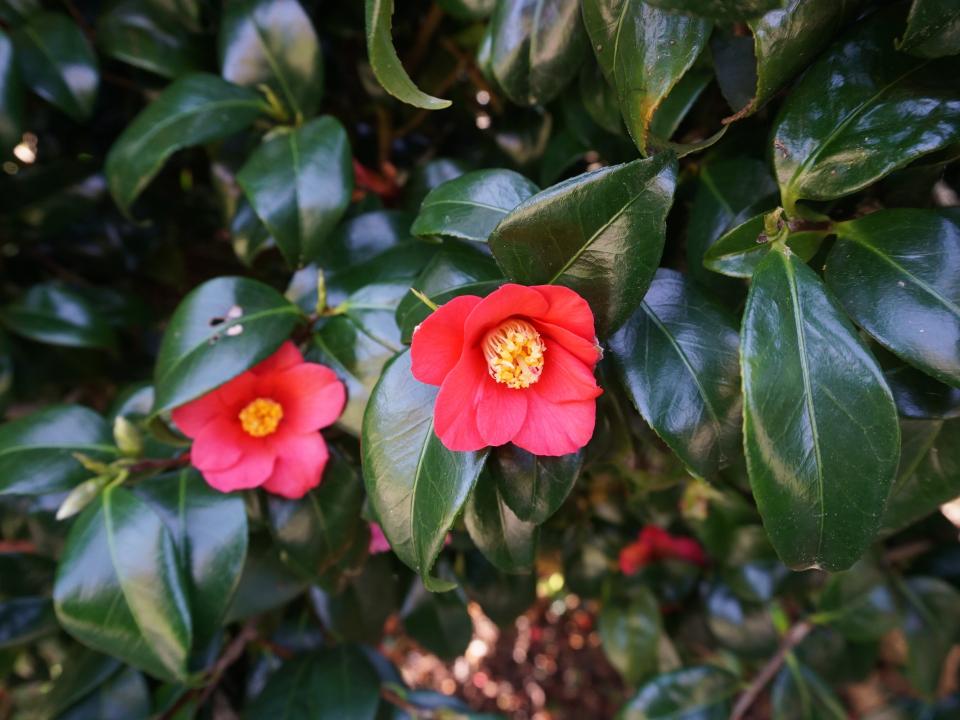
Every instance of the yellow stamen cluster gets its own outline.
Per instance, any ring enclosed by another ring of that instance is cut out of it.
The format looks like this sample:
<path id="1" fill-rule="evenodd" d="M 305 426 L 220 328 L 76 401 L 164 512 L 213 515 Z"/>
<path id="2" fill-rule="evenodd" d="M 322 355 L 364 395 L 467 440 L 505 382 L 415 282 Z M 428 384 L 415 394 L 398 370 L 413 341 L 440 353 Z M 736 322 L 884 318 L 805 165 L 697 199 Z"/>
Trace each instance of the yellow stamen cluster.
<path id="1" fill-rule="evenodd" d="M 239 416 L 243 430 L 253 437 L 263 437 L 274 433 L 283 417 L 283 409 L 281 405 L 273 400 L 265 398 L 256 398 L 240 411 Z"/>
<path id="2" fill-rule="evenodd" d="M 512 318 L 503 323 L 488 333 L 484 338 L 482 346 L 491 377 L 498 382 L 512 389 L 523 389 L 539 381 L 543 369 L 545 346 L 538 332 L 528 321 Z"/>

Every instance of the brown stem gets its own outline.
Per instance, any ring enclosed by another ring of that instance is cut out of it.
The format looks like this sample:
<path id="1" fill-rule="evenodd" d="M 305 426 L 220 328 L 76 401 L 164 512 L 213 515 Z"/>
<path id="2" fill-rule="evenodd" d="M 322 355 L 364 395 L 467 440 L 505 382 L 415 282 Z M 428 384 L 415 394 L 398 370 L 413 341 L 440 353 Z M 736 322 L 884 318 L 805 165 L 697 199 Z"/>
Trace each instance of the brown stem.
<path id="1" fill-rule="evenodd" d="M 142 472 L 172 469 L 188 464 L 190 459 L 190 453 L 186 452 L 176 457 L 167 459 L 146 459 L 129 466 L 128 471 L 131 475 Z"/>
<path id="2" fill-rule="evenodd" d="M 784 662 L 787 655 L 810 633 L 814 626 L 809 620 L 803 620 L 792 626 L 783 637 L 780 646 L 775 654 L 768 661 L 739 698 L 733 710 L 729 720 L 742 720 L 751 706 L 758 698 L 767 684 L 772 680 Z"/>
<path id="3" fill-rule="evenodd" d="M 495 114 L 500 114 L 503 110 L 503 105 L 496 92 L 480 71 L 474 58 L 465 52 L 450 38 L 444 38 L 441 42 L 442 46 L 452 55 L 460 61 L 464 63 L 467 75 L 477 89 L 486 91 L 490 97 L 490 105 Z"/>
<path id="4" fill-rule="evenodd" d="M 438 4 L 433 4 L 428 14 L 421 25 L 415 44 L 407 56 L 405 65 L 408 73 L 413 76 L 425 57 L 431 40 L 443 18 L 443 11 Z"/>
<path id="5" fill-rule="evenodd" d="M 405 711 L 416 720 L 430 720 L 438 716 L 433 711 L 415 706 L 400 696 L 388 687 L 381 686 L 380 693 L 381 697 L 388 702 Z"/>

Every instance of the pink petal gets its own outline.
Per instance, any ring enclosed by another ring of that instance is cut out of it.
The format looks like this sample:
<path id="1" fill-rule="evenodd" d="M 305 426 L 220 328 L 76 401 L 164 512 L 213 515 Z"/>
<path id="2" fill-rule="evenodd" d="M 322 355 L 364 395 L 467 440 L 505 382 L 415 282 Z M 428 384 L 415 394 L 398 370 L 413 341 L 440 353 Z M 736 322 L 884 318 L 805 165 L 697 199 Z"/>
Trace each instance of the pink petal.
<path id="1" fill-rule="evenodd" d="M 465 295 L 454 298 L 439 308 L 424 320 L 414 333 L 411 346 L 412 373 L 417 380 L 426 384 L 440 385 L 459 360 L 462 350 L 466 318 L 482 299 L 476 296 Z"/>
<path id="2" fill-rule="evenodd" d="M 212 487 L 222 492 L 226 492 L 257 487 L 264 483 L 274 470 L 276 455 L 271 443 L 262 441 L 250 445 L 236 465 L 224 470 L 211 470 L 201 471 L 205 479 Z"/>
<path id="3" fill-rule="evenodd" d="M 253 367 L 250 371 L 256 375 L 267 375 L 284 370 L 304 362 L 303 355 L 294 343 L 290 341 L 285 341 L 272 355 Z"/>
<path id="4" fill-rule="evenodd" d="M 593 435 L 596 411 L 596 400 L 589 400 L 559 403 L 551 402 L 538 393 L 534 385 L 529 394 L 526 421 L 512 441 L 516 445 L 536 455 L 556 456 L 568 454 L 576 451 L 587 444 Z"/>
<path id="5" fill-rule="evenodd" d="M 481 394 L 477 403 L 476 419 L 479 432 L 486 445 L 495 446 L 502 445 L 512 440 L 526 418 L 528 404 L 527 399 L 528 391 L 524 389 L 512 389 L 495 381 L 488 375 L 481 385 Z"/>
<path id="6" fill-rule="evenodd" d="M 346 388 L 331 369 L 323 365 L 312 363 L 303 363 L 284 371 L 273 378 L 274 384 L 272 398 L 283 407 L 283 416 L 279 430 L 284 433 L 302 434 L 318 430 L 335 422 L 342 412 L 346 399 Z"/>
<path id="7" fill-rule="evenodd" d="M 548 323 L 558 325 L 592 343 L 595 337 L 594 317 L 591 308 L 584 298 L 569 288 L 557 285 L 541 285 L 532 287 L 545 297 L 549 304 L 548 310 L 538 318 Z"/>
<path id="8" fill-rule="evenodd" d="M 231 380 L 216 391 L 226 414 L 235 418 L 243 408 L 259 396 L 257 392 L 258 377 L 248 370 Z"/>
<path id="9" fill-rule="evenodd" d="M 538 382 L 531 388 L 541 396 L 552 402 L 564 402 L 597 398 L 603 392 L 598 386 L 591 366 L 586 365 L 557 342 L 548 339 L 546 345 L 543 370 Z"/>
<path id="10" fill-rule="evenodd" d="M 174 409 L 171 414 L 175 425 L 187 436 L 193 438 L 197 437 L 205 426 L 223 413 L 223 405 L 217 389 L 207 394 Z"/>
<path id="11" fill-rule="evenodd" d="M 486 332 L 508 318 L 518 316 L 536 318 L 548 310 L 548 303 L 542 294 L 531 288 L 514 284 L 505 284 L 478 303 L 467 318 L 464 335 L 466 347 L 475 346 Z"/>
<path id="12" fill-rule="evenodd" d="M 272 474 L 263 485 L 264 490 L 291 499 L 299 499 L 319 484 L 329 455 L 326 443 L 319 433 L 314 432 L 301 435 L 293 435 L 276 441 L 277 453 L 277 461 Z"/>
<path id="13" fill-rule="evenodd" d="M 591 369 L 599 362 L 601 355 L 598 347 L 594 339 L 587 340 L 561 326 L 538 320 L 534 324 L 543 337 L 554 340 L 565 348 L 582 362 L 588 365 Z"/>
<path id="14" fill-rule="evenodd" d="M 237 420 L 229 420 L 223 414 L 207 425 L 195 438 L 190 451 L 191 463 L 202 471 L 221 471 L 231 468 L 239 462 L 249 447 L 255 443 L 256 439 L 244 433 Z"/>
<path id="15" fill-rule="evenodd" d="M 370 554 L 377 554 L 390 551 L 392 549 L 380 525 L 376 523 L 369 523 L 370 537 L 369 546 L 368 550 Z"/>
<path id="16" fill-rule="evenodd" d="M 434 423 L 435 432 L 445 447 L 454 451 L 475 451 L 488 446 L 477 428 L 476 405 L 482 392 L 481 385 L 488 376 L 486 372 L 486 364 L 479 351 L 465 353 L 458 363 L 445 379 L 435 402 Z"/>

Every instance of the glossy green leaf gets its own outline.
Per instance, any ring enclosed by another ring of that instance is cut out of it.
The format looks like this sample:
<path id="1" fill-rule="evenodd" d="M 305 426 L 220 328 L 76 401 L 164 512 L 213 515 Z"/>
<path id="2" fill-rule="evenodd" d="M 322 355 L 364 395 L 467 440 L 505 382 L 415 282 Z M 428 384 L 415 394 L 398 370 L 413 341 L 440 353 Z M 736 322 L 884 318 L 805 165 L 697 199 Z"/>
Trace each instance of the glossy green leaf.
<path id="1" fill-rule="evenodd" d="M 375 670 L 359 647 L 348 645 L 339 645 L 290 660 L 273 674 L 259 695 L 246 707 L 243 717 L 252 720 L 263 718 L 283 718 L 290 720 L 375 720 L 380 700 L 380 681 Z"/>
<path id="2" fill-rule="evenodd" d="M 444 660 L 451 661 L 465 652 L 473 634 L 473 622 L 467 610 L 466 603 L 459 591 L 438 594 L 429 592 L 422 584 L 416 583 L 410 592 L 401 611 L 401 616 L 406 632 L 425 648 Z"/>
<path id="3" fill-rule="evenodd" d="M 822 622 L 827 622 L 846 637 L 857 642 L 877 640 L 900 624 L 900 618 L 897 601 L 882 572 L 868 560 L 862 560 L 847 571 L 831 576 L 819 600 L 819 613 Z"/>
<path id="4" fill-rule="evenodd" d="M 935 380 L 928 375 L 907 364 L 898 362 L 884 368 L 886 378 L 896 401 L 901 418 L 922 419 L 952 419 L 960 416 L 960 388 L 949 387 Z"/>
<path id="5" fill-rule="evenodd" d="M 324 244 L 320 262 L 324 270 L 335 273 L 369 260 L 374 256 L 407 241 L 413 240 L 410 229 L 414 216 L 405 212 L 396 210 L 379 210 L 361 214 L 344 221 L 335 229 Z"/>
<path id="6" fill-rule="evenodd" d="M 272 540 L 262 535 L 251 535 L 247 556 L 239 582 L 225 619 L 225 624 L 268 612 L 284 605 L 305 592 L 307 583 L 281 562 L 276 548 Z"/>
<path id="7" fill-rule="evenodd" d="M 438 5 L 453 16 L 465 20 L 477 20 L 487 18 L 493 11 L 497 0 L 437 0 Z"/>
<path id="8" fill-rule="evenodd" d="M 29 17 L 42 11 L 42 7 L 39 0 L 0 0 L 0 19 L 12 26 L 18 25 Z"/>
<path id="9" fill-rule="evenodd" d="M 745 446 L 751 486 L 770 539 L 784 563 L 795 569 L 817 566 L 834 572 L 848 568 L 863 554 L 877 532 L 899 455 L 900 436 L 894 401 L 876 361 L 813 271 L 787 251 L 776 248 L 757 266 L 743 318 L 742 353 Z"/>
<path id="10" fill-rule="evenodd" d="M 82 467 L 73 454 L 78 452 L 95 458 L 112 459 L 117 453 L 110 428 L 101 416 L 87 408 L 74 405 L 51 406 L 0 426 L 0 494 L 42 494 L 67 490 L 90 476 L 90 472 Z"/>
<path id="11" fill-rule="evenodd" d="M 318 259 L 322 245 L 349 205 L 353 184 L 350 144 L 343 126 L 333 116 L 324 116 L 292 131 L 278 131 L 270 136 L 253 152 L 237 175 L 237 179 L 252 206 L 276 242 L 291 267 L 298 267 L 302 262 Z"/>
<path id="12" fill-rule="evenodd" d="M 37 342 L 68 347 L 112 349 L 116 343 L 114 331 L 93 305 L 76 291 L 55 283 L 34 285 L 15 302 L 0 309 L 0 321 L 12 332 Z"/>
<path id="13" fill-rule="evenodd" d="M 678 12 L 710 18 L 722 21 L 741 21 L 750 19 L 782 7 L 786 0 L 647 0 L 651 5 Z"/>
<path id="14" fill-rule="evenodd" d="M 567 84 L 577 75 L 586 47 L 587 39 L 580 17 L 580 4 L 575 0 L 498 0 L 490 23 L 492 40 L 490 64 L 496 81 L 510 100 L 519 105 L 544 105 L 556 98 Z"/>
<path id="15" fill-rule="evenodd" d="M 190 33 L 180 22 L 140 0 L 127 0 L 112 7 L 99 17 L 97 25 L 97 42 L 102 52 L 109 57 L 168 78 L 174 78 L 202 68 L 204 59 L 203 48 L 198 36 Z"/>
<path id="16" fill-rule="evenodd" d="M 657 108 L 649 125 L 649 131 L 653 145 L 658 148 L 665 147 L 673 147 L 680 157 L 713 144 L 714 140 L 688 145 L 666 143 L 676 133 L 680 125 L 713 78 L 713 74 L 704 68 L 694 68 L 684 74 Z M 725 128 L 714 137 L 718 140 L 725 132 Z M 683 151 L 684 147 L 689 147 L 689 151 Z"/>
<path id="17" fill-rule="evenodd" d="M 604 75 L 616 89 L 622 114 L 630 134 L 641 153 L 648 154 L 651 148 L 650 126 L 658 109 L 685 73 L 689 70 L 707 42 L 712 26 L 709 20 L 664 10 L 645 3 L 626 0 L 583 0 L 583 18 L 594 50 Z"/>
<path id="18" fill-rule="evenodd" d="M 557 457 L 537 456 L 513 445 L 509 444 L 493 449 L 488 466 L 491 474 L 496 478 L 500 493 L 509 509 L 521 520 L 539 525 L 545 521 L 557 511 L 570 493 L 583 467 L 584 451 Z"/>
<path id="19" fill-rule="evenodd" d="M 659 605 L 657 599 L 649 589 L 642 587 L 628 602 L 608 602 L 604 604 L 598 619 L 598 628 L 603 650 L 609 661 L 620 673 L 628 685 L 635 686 L 658 670 L 658 647 L 662 632 Z"/>
<path id="20" fill-rule="evenodd" d="M 727 720 L 732 699 L 740 690 L 739 680 L 733 675 L 718 667 L 703 665 L 688 668 L 659 676 L 644 685 L 637 693 L 617 714 L 617 720 Z"/>
<path id="21" fill-rule="evenodd" d="M 790 575 L 790 571 L 779 559 L 762 527 L 753 523 L 755 517 L 740 518 L 740 525 L 732 529 L 729 544 L 718 557 L 721 565 L 721 579 L 737 597 L 749 603 L 758 603 L 767 604 L 772 602 Z M 712 514 L 717 511 L 712 507 L 708 511 Z"/>
<path id="22" fill-rule="evenodd" d="M 902 447 L 900 464 L 885 510 L 882 523 L 883 532 L 887 534 L 897 531 L 936 511 L 940 505 L 960 496 L 960 420 L 902 420 L 901 424 L 902 432 Z"/>
<path id="23" fill-rule="evenodd" d="M 318 38 L 309 16 L 297 0 L 240 0 L 226 4 L 219 32 L 219 59 L 223 78 L 237 85 L 255 87 L 266 84 L 295 118 L 309 118 L 316 112 L 322 98 L 324 82 L 323 58 Z"/>
<path id="24" fill-rule="evenodd" d="M 956 54 L 960 53 L 960 8 L 951 0 L 913 0 L 907 20 L 907 27 L 902 37 L 897 44 L 898 49 L 920 57 L 932 58 Z"/>
<path id="25" fill-rule="evenodd" d="M 122 211 L 126 212 L 171 155 L 178 150 L 226 137 L 247 127 L 266 110 L 266 105 L 256 91 L 236 86 L 210 74 L 198 73 L 181 77 L 169 86 L 129 124 L 111 148 L 107 156 L 105 170 L 111 193 Z"/>
<path id="26" fill-rule="evenodd" d="M 846 22 L 855 18 L 863 0 L 787 0 L 760 17 L 749 19 L 746 23 L 751 35 L 717 33 L 711 44 L 720 88 L 736 114 L 727 120 L 738 119 L 753 114 L 774 97 L 777 91 L 808 65 L 829 43 Z"/>
<path id="27" fill-rule="evenodd" d="M 382 86 L 389 94 L 405 103 L 428 110 L 439 110 L 450 106 L 450 101 L 431 96 L 419 90 L 404 69 L 394 48 L 391 34 L 394 5 L 393 0 L 365 0 L 365 22 L 368 57 L 374 74 Z"/>
<path id="28" fill-rule="evenodd" d="M 19 597 L 0 601 L 0 649 L 28 644 L 42 637 L 56 633 L 58 628 L 52 602 L 46 597 Z"/>
<path id="29" fill-rule="evenodd" d="M 65 13 L 41 12 L 30 17 L 13 31 L 12 36 L 22 80 L 36 93 L 78 122 L 86 121 L 92 114 L 100 79 L 97 58 L 82 31 Z"/>
<path id="30" fill-rule="evenodd" d="M 838 239 L 826 261 L 826 281 L 852 318 L 879 342 L 902 359 L 947 384 L 960 388 L 960 275 L 955 271 L 960 264 L 960 213 L 917 210 L 884 210 L 836 226 Z"/>
<path id="31" fill-rule="evenodd" d="M 154 414 L 179 406 L 219 386 L 272 354 L 289 335 L 301 318 L 299 310 L 272 288 L 256 281 L 235 277 L 218 277 L 194 289 L 183 299 L 171 318 L 158 354 L 155 372 L 155 396 Z"/>
<path id="32" fill-rule="evenodd" d="M 23 126 L 23 90 L 16 66 L 14 55 L 14 46 L 10 37 L 4 32 L 0 30 L 0 152 L 7 153 L 21 141 Z"/>
<path id="33" fill-rule="evenodd" d="M 142 674 L 128 667 L 113 675 L 91 693 L 63 713 L 57 716 L 57 720 L 86 720 L 94 717 L 98 720 L 136 720 L 148 718 L 151 714 L 151 700 L 149 687 Z"/>
<path id="34" fill-rule="evenodd" d="M 218 630 L 238 584 L 247 551 L 247 517 L 242 495 L 221 493 L 211 488 L 195 470 L 190 469 L 153 478 L 139 484 L 136 491 L 160 516 L 173 539 L 177 562 L 184 572 L 185 587 L 193 623 L 194 644 L 201 650 Z"/>
<path id="35" fill-rule="evenodd" d="M 515 515 L 506 502 L 496 478 L 491 472 L 482 473 L 467 502 L 464 513 L 464 520 L 471 538 L 487 559 L 496 567 L 505 572 L 526 572 L 534 565 L 539 532 L 536 523 L 523 521 Z"/>
<path id="36" fill-rule="evenodd" d="M 844 706 L 828 684 L 811 670 L 796 663 L 791 663 L 781 669 L 774 681 L 771 688 L 772 720 L 846 720 L 849 716 Z"/>
<path id="37" fill-rule="evenodd" d="M 644 419 L 683 461 L 691 473 L 699 477 L 711 477 L 739 453 L 740 421 L 739 336 L 734 318 L 681 274 L 670 270 L 660 269 L 638 310 L 610 339 L 609 348 L 628 394 Z"/>
<path id="38" fill-rule="evenodd" d="M 247 267 L 251 267 L 258 256 L 263 252 L 276 246 L 276 242 L 248 202 L 244 199 L 239 203 L 230 225 L 230 231 L 233 248 L 239 260 Z"/>
<path id="39" fill-rule="evenodd" d="M 184 680 L 192 635 L 187 590 L 172 537 L 158 514 L 146 503 L 122 487 L 105 489 L 99 499 L 81 515 L 72 528 L 61 558 L 54 590 L 56 612 L 62 627 L 86 645 L 112 655 L 165 680 Z"/>
<path id="40" fill-rule="evenodd" d="M 324 627 L 337 637 L 350 642 L 361 642 L 377 646 L 384 635 L 384 626 L 391 614 L 395 612 L 398 604 L 399 578 L 395 571 L 394 562 L 390 553 L 379 553 L 368 558 L 360 573 L 347 578 L 345 587 L 337 593 L 327 592 L 317 587 L 311 588 L 310 599 Z"/>
<path id="41" fill-rule="evenodd" d="M 438 389 L 420 383 L 413 378 L 409 352 L 404 352 L 388 365 L 373 392 L 364 417 L 362 439 L 363 469 L 367 492 L 383 530 L 396 554 L 408 565 L 420 574 L 429 590 L 449 590 L 453 584 L 430 576 L 431 569 L 442 548 L 448 531 L 462 508 L 482 469 L 487 455 L 485 451 L 472 453 L 452 452 L 442 445 L 433 430 L 433 407 Z"/>
<path id="42" fill-rule="evenodd" d="M 64 659 L 63 670 L 39 704 L 39 713 L 46 717 L 59 717 L 61 712 L 77 703 L 103 685 L 116 673 L 121 663 L 115 658 L 92 651 L 81 645 L 75 645 Z"/>
<path id="43" fill-rule="evenodd" d="M 938 578 L 916 577 L 908 579 L 901 587 L 906 599 L 904 629 L 908 651 L 906 675 L 909 682 L 920 694 L 929 699 L 934 697 L 939 686 L 945 662 L 960 629 L 960 593 L 952 586 Z"/>
<path id="44" fill-rule="evenodd" d="M 937 61 L 916 58 L 894 50 L 894 39 L 902 14 L 899 7 L 890 7 L 857 24 L 855 31 L 832 46 L 807 72 L 788 97 L 773 130 L 774 164 L 785 209 L 790 216 L 797 214 L 797 200 L 830 200 L 856 192 L 917 158 L 960 141 L 960 95 L 953 85 L 960 62 L 953 58 Z"/>
<path id="45" fill-rule="evenodd" d="M 764 212 L 749 218 L 718 238 L 715 243 L 708 248 L 703 258 L 704 266 L 713 271 L 732 277 L 750 278 L 770 250 L 770 239 L 764 232 Z M 790 232 L 786 239 L 786 244 L 795 255 L 805 262 L 814 256 L 828 233 L 828 230 L 803 230 L 796 232 Z"/>
<path id="46" fill-rule="evenodd" d="M 495 257 L 510 279 L 525 284 L 560 284 L 568 286 L 586 298 L 594 312 L 600 337 L 620 326 L 638 306 L 651 280 L 663 250 L 666 214 L 671 204 L 676 180 L 676 162 L 667 152 L 652 158 L 606 168 L 578 176 L 531 197 L 508 215 L 495 229 L 489 241 Z"/>
<path id="47" fill-rule="evenodd" d="M 745 601 L 724 584 L 717 584 L 710 590 L 705 599 L 706 621 L 708 629 L 720 646 L 741 655 L 749 657 L 764 658 L 775 652 L 778 641 L 777 633 L 772 620 L 769 604 L 764 604 Z"/>
<path id="48" fill-rule="evenodd" d="M 431 190 L 424 200 L 411 230 L 417 236 L 443 236 L 484 243 L 501 219 L 522 202 L 539 191 L 537 186 L 519 173 L 503 169 L 491 169 L 474 171 L 444 183 Z"/>

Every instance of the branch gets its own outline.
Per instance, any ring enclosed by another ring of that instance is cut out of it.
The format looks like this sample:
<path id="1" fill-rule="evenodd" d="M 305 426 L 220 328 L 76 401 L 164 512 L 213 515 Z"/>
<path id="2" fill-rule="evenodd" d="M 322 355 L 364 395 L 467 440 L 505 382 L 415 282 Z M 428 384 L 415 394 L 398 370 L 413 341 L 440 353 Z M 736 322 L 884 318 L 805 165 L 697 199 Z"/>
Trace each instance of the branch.
<path id="1" fill-rule="evenodd" d="M 729 720 L 742 720 L 749 709 L 782 666 L 786 657 L 814 628 L 814 624 L 808 620 L 804 620 L 792 626 L 783 637 L 779 649 L 764 666 L 738 700 L 731 715 Z"/>
<path id="2" fill-rule="evenodd" d="M 158 470 L 165 470 L 172 469 L 189 464 L 190 456 L 188 452 L 186 452 L 173 458 L 165 459 L 147 459 L 139 461 L 129 466 L 127 470 L 131 475 L 137 473 Z"/>

